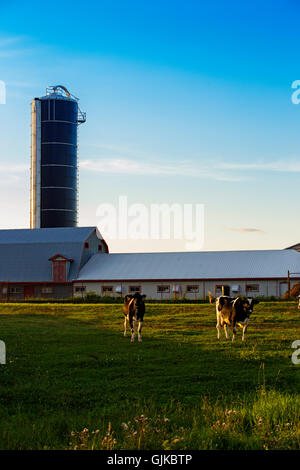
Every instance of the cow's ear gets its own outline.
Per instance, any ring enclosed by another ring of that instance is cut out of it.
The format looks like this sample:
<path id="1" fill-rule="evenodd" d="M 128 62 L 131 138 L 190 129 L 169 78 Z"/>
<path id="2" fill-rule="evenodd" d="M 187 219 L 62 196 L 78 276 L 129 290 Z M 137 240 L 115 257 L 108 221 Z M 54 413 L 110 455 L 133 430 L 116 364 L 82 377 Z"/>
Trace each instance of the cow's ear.
<path id="1" fill-rule="evenodd" d="M 145 299 L 146 297 L 146 295 L 144 293 L 141 297 L 143 298 L 141 299 Z"/>

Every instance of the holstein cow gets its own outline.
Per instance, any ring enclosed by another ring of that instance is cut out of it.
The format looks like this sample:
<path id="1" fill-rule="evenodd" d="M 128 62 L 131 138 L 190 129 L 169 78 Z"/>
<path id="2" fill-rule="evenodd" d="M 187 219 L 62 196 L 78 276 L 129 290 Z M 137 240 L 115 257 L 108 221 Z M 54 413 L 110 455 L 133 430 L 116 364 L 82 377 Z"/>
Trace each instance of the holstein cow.
<path id="1" fill-rule="evenodd" d="M 144 314 L 145 314 L 145 307 L 144 300 L 147 295 L 142 295 L 137 292 L 133 295 L 126 295 L 124 301 L 123 312 L 125 317 L 124 324 L 124 336 L 127 336 L 126 328 L 127 326 L 127 322 L 129 323 L 131 330 L 131 342 L 134 342 L 135 338 L 135 323 L 139 321 L 138 332 L 138 341 L 141 342 L 142 338 L 141 334 Z"/>
<path id="2" fill-rule="evenodd" d="M 236 324 L 243 329 L 242 340 L 243 342 L 245 339 L 245 335 L 249 322 L 250 316 L 253 312 L 254 299 L 249 298 L 247 299 L 243 299 L 240 297 L 234 298 L 227 296 L 221 296 L 216 299 L 216 305 L 217 323 L 216 327 L 218 331 L 217 336 L 220 340 L 220 333 L 221 327 L 225 327 L 224 328 L 226 339 L 229 339 L 228 332 L 228 326 L 232 327 L 232 341 L 235 341 L 236 329 Z"/>

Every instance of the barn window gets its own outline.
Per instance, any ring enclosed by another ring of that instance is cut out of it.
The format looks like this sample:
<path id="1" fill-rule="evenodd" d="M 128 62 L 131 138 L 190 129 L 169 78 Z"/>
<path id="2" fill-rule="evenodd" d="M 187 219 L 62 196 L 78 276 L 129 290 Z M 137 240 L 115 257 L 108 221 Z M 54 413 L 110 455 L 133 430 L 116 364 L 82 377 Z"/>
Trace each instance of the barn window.
<path id="1" fill-rule="evenodd" d="M 231 287 L 233 293 L 238 293 L 240 290 L 240 286 L 238 285 L 232 285 L 232 289 Z"/>
<path id="2" fill-rule="evenodd" d="M 249 292 L 259 292 L 259 284 L 250 284 L 246 285 L 246 291 Z"/>
<path id="3" fill-rule="evenodd" d="M 157 288 L 157 292 L 160 293 L 169 293 L 170 291 L 170 286 L 168 285 L 158 285 Z"/>
<path id="4" fill-rule="evenodd" d="M 102 293 L 105 294 L 109 294 L 113 292 L 113 286 L 102 286 Z"/>
<path id="5" fill-rule="evenodd" d="M 20 287 L 9 287 L 9 293 L 12 294 L 21 294 L 23 293 L 23 289 Z"/>
<path id="6" fill-rule="evenodd" d="M 76 286 L 75 289 L 75 293 L 84 293 L 86 291 L 86 287 L 84 286 Z"/>
<path id="7" fill-rule="evenodd" d="M 101 244 L 99 244 L 98 247 L 98 251 L 102 251 L 103 248 Z"/>
<path id="8" fill-rule="evenodd" d="M 46 286 L 41 288 L 41 293 L 44 294 L 53 294 L 53 287 Z"/>
<path id="9" fill-rule="evenodd" d="M 227 296 L 231 295 L 230 294 L 230 286 L 226 285 L 216 285 L 216 295 L 219 294 Z"/>
<path id="10" fill-rule="evenodd" d="M 141 293 L 141 286 L 129 286 L 129 292 L 132 293 L 138 292 Z"/>
<path id="11" fill-rule="evenodd" d="M 199 291 L 199 285 L 188 285 L 186 288 L 186 292 L 189 293 L 198 293 Z"/>
<path id="12" fill-rule="evenodd" d="M 84 244 L 86 249 L 90 248 L 89 247 L 89 243 L 88 242 L 84 242 L 86 243 Z"/>

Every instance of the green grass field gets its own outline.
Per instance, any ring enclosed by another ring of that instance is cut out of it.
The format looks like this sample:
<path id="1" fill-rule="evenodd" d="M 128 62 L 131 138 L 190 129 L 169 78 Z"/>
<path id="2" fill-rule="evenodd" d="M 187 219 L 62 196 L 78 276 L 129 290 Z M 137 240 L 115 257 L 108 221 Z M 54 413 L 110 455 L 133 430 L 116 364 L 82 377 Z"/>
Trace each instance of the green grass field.
<path id="1" fill-rule="evenodd" d="M 300 323 L 296 303 L 291 302 L 258 303 L 251 319 L 246 341 L 242 344 L 240 331 L 236 343 L 216 340 L 215 309 L 212 305 L 164 304 L 147 304 L 142 343 L 130 344 L 130 337 L 124 338 L 122 309 L 121 305 L 21 304 L 0 304 L 0 337 L 7 345 L 7 364 L 0 367 L 0 449 L 175 449 L 300 449 L 300 367 L 291 363 L 292 342 L 300 338 Z"/>

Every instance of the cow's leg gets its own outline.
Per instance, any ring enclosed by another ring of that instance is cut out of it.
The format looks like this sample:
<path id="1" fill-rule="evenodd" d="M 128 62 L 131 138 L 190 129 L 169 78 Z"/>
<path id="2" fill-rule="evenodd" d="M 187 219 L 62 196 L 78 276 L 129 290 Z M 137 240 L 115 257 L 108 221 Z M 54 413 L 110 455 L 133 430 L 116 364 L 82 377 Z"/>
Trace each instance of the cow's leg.
<path id="1" fill-rule="evenodd" d="M 247 328 L 247 326 L 244 326 L 242 330 L 242 341 L 246 340 L 245 339 L 245 335 Z"/>
<path id="2" fill-rule="evenodd" d="M 220 338 L 221 334 L 220 336 L 221 326 L 219 322 L 218 322 L 216 326 L 217 330 L 217 339 L 221 339 Z"/>
<path id="3" fill-rule="evenodd" d="M 226 338 L 227 339 L 229 339 L 228 331 L 228 327 L 227 323 L 224 323 L 224 330 Z"/>
<path id="4" fill-rule="evenodd" d="M 127 335 L 127 319 L 125 315 L 124 322 L 124 337 L 128 336 Z"/>
<path id="5" fill-rule="evenodd" d="M 248 321 L 247 319 L 243 327 L 242 334 L 242 341 L 245 341 L 245 336 L 247 329 L 248 325 Z"/>
<path id="6" fill-rule="evenodd" d="M 220 315 L 218 311 L 217 312 L 217 323 L 216 327 L 217 331 L 217 339 L 220 339 L 221 323 Z"/>
<path id="7" fill-rule="evenodd" d="M 141 337 L 142 326 L 143 322 L 141 321 L 139 321 L 138 332 L 138 341 L 141 342 L 142 342 L 142 335 Z"/>
<path id="8" fill-rule="evenodd" d="M 135 322 L 131 316 L 129 320 L 131 331 L 131 342 L 134 342 L 135 338 Z"/>
<path id="9" fill-rule="evenodd" d="M 236 324 L 234 321 L 232 324 L 232 342 L 236 341 L 235 340 L 236 332 Z"/>

